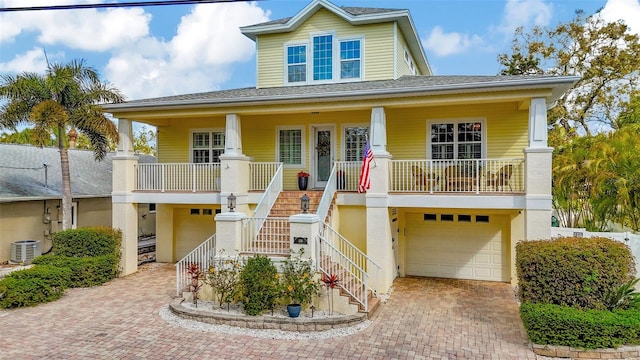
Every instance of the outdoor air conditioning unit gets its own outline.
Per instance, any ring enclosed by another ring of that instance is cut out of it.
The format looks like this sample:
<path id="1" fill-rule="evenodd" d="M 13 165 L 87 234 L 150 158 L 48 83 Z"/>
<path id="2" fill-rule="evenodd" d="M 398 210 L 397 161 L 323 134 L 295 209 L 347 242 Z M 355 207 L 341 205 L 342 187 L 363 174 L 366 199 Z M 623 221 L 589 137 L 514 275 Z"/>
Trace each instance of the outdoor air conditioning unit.
<path id="1" fill-rule="evenodd" d="M 10 257 L 10 261 L 15 263 L 19 263 L 30 264 L 34 258 L 41 255 L 41 241 L 37 240 L 24 240 L 11 243 Z"/>

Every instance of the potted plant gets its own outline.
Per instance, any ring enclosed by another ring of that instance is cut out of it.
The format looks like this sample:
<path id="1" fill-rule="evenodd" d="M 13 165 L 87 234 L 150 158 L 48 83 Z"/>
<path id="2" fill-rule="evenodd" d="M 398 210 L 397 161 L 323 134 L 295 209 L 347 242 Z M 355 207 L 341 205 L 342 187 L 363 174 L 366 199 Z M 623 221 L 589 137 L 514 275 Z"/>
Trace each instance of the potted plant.
<path id="1" fill-rule="evenodd" d="M 302 256 L 305 251 L 301 248 L 299 252 L 292 252 L 289 257 L 283 264 L 282 273 L 280 277 L 281 281 L 282 295 L 287 303 L 287 310 L 290 317 L 298 317 L 302 308 L 312 303 L 315 297 L 317 297 L 319 292 L 319 284 L 311 265 L 311 259 L 303 259 Z"/>
<path id="2" fill-rule="evenodd" d="M 300 171 L 297 175 L 298 179 L 298 186 L 299 190 L 306 190 L 308 185 L 308 181 L 310 174 L 304 171 Z"/>

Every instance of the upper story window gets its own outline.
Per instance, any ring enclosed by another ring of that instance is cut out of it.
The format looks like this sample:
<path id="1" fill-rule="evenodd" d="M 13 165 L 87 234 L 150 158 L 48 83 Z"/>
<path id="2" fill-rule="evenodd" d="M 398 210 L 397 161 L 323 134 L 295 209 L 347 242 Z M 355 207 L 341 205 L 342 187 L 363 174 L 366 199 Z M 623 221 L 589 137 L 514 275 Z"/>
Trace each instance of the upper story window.
<path id="1" fill-rule="evenodd" d="M 430 124 L 430 146 L 429 150 L 431 159 L 478 159 L 483 157 L 484 151 L 484 126 L 482 121 L 453 121 L 451 122 L 434 122 Z"/>
<path id="2" fill-rule="evenodd" d="M 362 42 L 362 38 L 339 39 L 333 34 L 312 35 L 308 43 L 285 45 L 285 83 L 290 84 L 311 84 L 317 82 L 333 82 L 357 80 L 362 78 Z"/>
<path id="3" fill-rule="evenodd" d="M 306 69 L 307 65 L 306 60 L 306 45 L 295 45 L 287 47 L 287 77 L 289 83 L 302 82 L 306 82 Z"/>
<path id="4" fill-rule="evenodd" d="M 347 79 L 360 78 L 361 51 L 360 44 L 360 40 L 349 40 L 340 42 L 340 73 L 341 79 Z"/>
<path id="5" fill-rule="evenodd" d="M 278 161 L 283 163 L 285 165 L 303 165 L 303 132 L 302 128 L 283 128 L 278 130 L 277 141 Z"/>
<path id="6" fill-rule="evenodd" d="M 220 161 L 219 156 L 224 153 L 224 143 L 225 139 L 223 131 L 202 131 L 198 130 L 192 132 L 191 144 L 192 150 L 191 154 L 193 163 L 219 163 Z"/>
<path id="7" fill-rule="evenodd" d="M 369 131 L 369 126 L 353 126 L 351 127 L 344 127 L 344 147 L 345 155 L 344 157 L 345 161 L 362 161 L 364 155 L 364 151 Z"/>

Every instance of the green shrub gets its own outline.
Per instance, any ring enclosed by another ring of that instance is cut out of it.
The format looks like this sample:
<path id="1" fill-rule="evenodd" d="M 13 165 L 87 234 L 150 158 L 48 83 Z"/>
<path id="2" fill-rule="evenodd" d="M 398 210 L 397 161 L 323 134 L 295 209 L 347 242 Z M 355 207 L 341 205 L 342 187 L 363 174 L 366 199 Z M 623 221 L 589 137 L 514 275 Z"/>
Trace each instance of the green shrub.
<path id="1" fill-rule="evenodd" d="M 535 344 L 568 346 L 588 349 L 617 347 L 623 345 L 631 345 L 640 344 L 640 312 L 636 309 L 611 311 L 605 310 L 583 310 L 551 304 L 541 304 L 523 303 L 520 308 L 521 317 L 530 340 Z"/>
<path id="2" fill-rule="evenodd" d="M 57 255 L 61 255 L 69 257 L 90 257 L 106 255 L 115 255 L 119 262 L 122 234 L 120 230 L 104 227 L 84 227 L 86 228 L 72 229 L 58 232 L 53 235 L 53 253 Z"/>
<path id="3" fill-rule="evenodd" d="M 270 259 L 265 256 L 257 255 L 248 259 L 240 274 L 241 300 L 243 304 L 244 310 L 247 315 L 258 315 L 273 308 L 278 297 L 279 293 L 279 276 L 276 268 Z"/>
<path id="4" fill-rule="evenodd" d="M 64 290 L 67 288 L 71 278 L 71 269 L 63 267 L 61 268 L 49 265 L 39 265 L 28 269 L 12 272 L 0 281 L 0 307 L 5 308 L 10 308 L 30 306 L 59 299 L 64 294 Z"/>
<path id="5" fill-rule="evenodd" d="M 59 255 L 50 255 L 41 256 L 34 259 L 33 263 L 37 265 L 51 265 L 57 267 L 65 267 L 70 269 L 72 273 L 69 287 L 87 287 L 100 285 L 109 281 L 117 276 L 118 264 L 113 254 L 93 257 L 70 257 Z"/>
<path id="6" fill-rule="evenodd" d="M 620 285 L 630 280 L 635 274 L 635 262 L 627 245 L 607 238 L 575 238 L 568 237 L 554 240 L 519 242 L 516 248 L 516 261 L 519 290 L 518 296 L 522 302 L 543 303 L 563 305 L 584 309 L 605 309 L 607 296 L 618 289 Z"/>

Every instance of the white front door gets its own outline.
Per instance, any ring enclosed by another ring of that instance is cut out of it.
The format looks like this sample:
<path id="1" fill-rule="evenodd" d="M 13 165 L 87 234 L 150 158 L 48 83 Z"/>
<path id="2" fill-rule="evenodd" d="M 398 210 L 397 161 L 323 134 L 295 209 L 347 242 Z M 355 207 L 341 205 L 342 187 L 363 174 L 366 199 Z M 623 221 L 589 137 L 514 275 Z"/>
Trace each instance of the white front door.
<path id="1" fill-rule="evenodd" d="M 312 135 L 312 159 L 313 163 L 311 168 L 313 183 L 312 188 L 324 188 L 331 173 L 331 169 L 335 158 L 334 152 L 335 154 L 334 126 L 312 126 L 313 130 Z"/>

